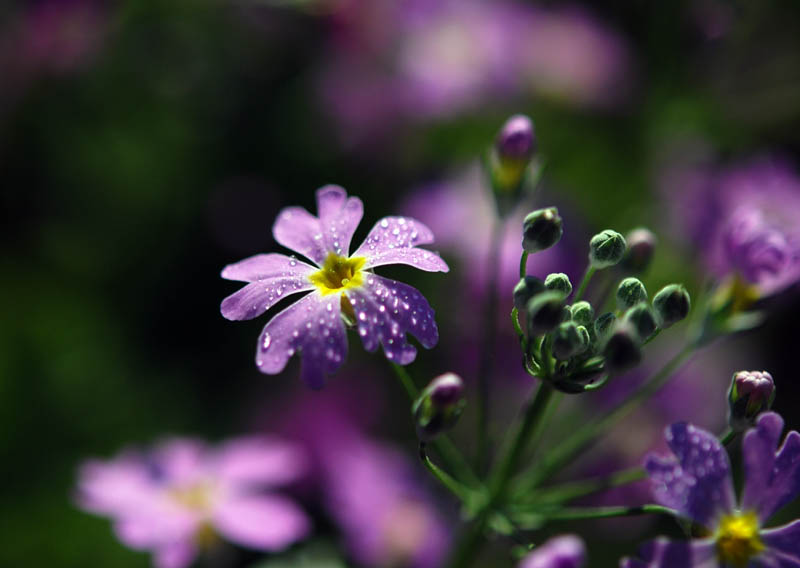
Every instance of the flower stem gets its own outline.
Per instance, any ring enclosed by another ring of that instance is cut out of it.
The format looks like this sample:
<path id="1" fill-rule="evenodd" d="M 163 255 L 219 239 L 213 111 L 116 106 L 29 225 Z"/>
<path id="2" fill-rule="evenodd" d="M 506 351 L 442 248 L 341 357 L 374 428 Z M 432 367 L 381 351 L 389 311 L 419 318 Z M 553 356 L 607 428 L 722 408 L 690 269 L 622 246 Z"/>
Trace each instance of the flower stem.
<path id="1" fill-rule="evenodd" d="M 637 466 L 627 469 L 618 471 L 609 475 L 567 483 L 541 489 L 531 496 L 531 501 L 538 503 L 561 503 L 589 495 L 615 487 L 639 481 L 646 478 L 646 471 L 641 467 Z"/>
<path id="2" fill-rule="evenodd" d="M 729 426 L 724 433 L 719 437 L 721 443 L 725 446 L 729 445 L 735 438 L 738 433 L 731 428 Z"/>
<path id="3" fill-rule="evenodd" d="M 673 516 L 679 516 L 678 512 L 674 510 L 660 505 L 649 504 L 640 506 L 628 507 L 599 507 L 573 508 L 563 509 L 554 513 L 544 515 L 550 520 L 575 520 L 592 519 L 649 514 L 665 514 Z"/>
<path id="4" fill-rule="evenodd" d="M 529 251 L 523 251 L 522 256 L 521 254 L 519 269 L 520 279 L 525 278 L 527 271 L 527 260 L 529 255 Z"/>
<path id="5" fill-rule="evenodd" d="M 421 461 L 437 480 L 449 490 L 464 503 L 471 502 L 473 498 L 470 489 L 459 482 L 431 461 L 427 454 L 426 447 L 426 443 L 421 441 L 419 445 L 419 456 Z"/>
<path id="6" fill-rule="evenodd" d="M 571 303 L 575 303 L 581 300 L 590 280 L 595 273 L 596 269 L 590 264 L 587 268 L 584 274 L 583 278 L 575 295 Z"/>

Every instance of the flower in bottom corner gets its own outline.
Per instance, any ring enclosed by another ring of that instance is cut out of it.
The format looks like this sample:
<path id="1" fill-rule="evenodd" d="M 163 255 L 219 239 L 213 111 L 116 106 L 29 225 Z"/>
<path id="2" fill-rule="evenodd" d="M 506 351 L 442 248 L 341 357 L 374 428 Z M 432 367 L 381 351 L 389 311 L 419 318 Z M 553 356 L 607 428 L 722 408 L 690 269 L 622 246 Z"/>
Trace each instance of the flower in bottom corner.
<path id="1" fill-rule="evenodd" d="M 273 227 L 273 235 L 278 243 L 308 258 L 313 264 L 283 254 L 260 254 L 228 266 L 221 272 L 224 279 L 248 282 L 245 287 L 223 300 L 220 312 L 229 320 L 255 319 L 288 295 L 311 292 L 271 318 L 263 330 L 258 343 L 256 362 L 260 372 L 275 375 L 283 370 L 291 356 L 298 352 L 302 360 L 302 377 L 309 386 L 321 388 L 326 374 L 334 372 L 342 363 L 347 353 L 346 322 L 355 326 L 367 351 L 375 351 L 380 343 L 388 360 L 404 365 L 415 360 L 416 350 L 407 340 L 406 333 L 412 333 L 426 349 L 433 347 L 439 339 L 433 310 L 421 293 L 411 286 L 375 275 L 372 268 L 392 264 L 406 264 L 428 272 L 448 272 L 448 265 L 437 255 L 416 245 L 433 243 L 433 234 L 424 224 L 407 217 L 386 217 L 377 222 L 359 248 L 350 254 L 350 242 L 364 212 L 361 199 L 347 196 L 345 190 L 337 186 L 325 186 L 316 192 L 318 218 L 301 207 L 290 207 L 281 211 Z"/>
<path id="2" fill-rule="evenodd" d="M 795 498 L 800 492 L 800 433 L 790 431 L 779 448 L 779 443 L 784 424 L 782 418 L 776 413 L 766 412 L 759 417 L 754 428 L 745 433 L 742 449 L 745 480 L 741 500 L 736 503 L 729 459 L 725 449 L 713 434 L 685 423 L 677 423 L 667 428 L 666 435 L 668 444 L 675 455 L 669 458 L 650 456 L 645 466 L 654 486 L 653 492 L 657 502 L 674 509 L 700 527 L 702 538 L 686 541 L 657 540 L 646 545 L 640 553 L 643 560 L 625 559 L 620 566 L 624 568 L 652 567 L 657 568 L 713 567 L 736 568 L 781 568 L 800 567 L 800 519 L 778 528 L 765 528 L 766 521 L 779 509 Z"/>
<path id="3" fill-rule="evenodd" d="M 552 538 L 539 546 L 523 558 L 518 568 L 582 568 L 585 564 L 586 553 L 584 543 L 580 538 L 574 535 L 563 535 Z"/>
<path id="4" fill-rule="evenodd" d="M 111 517 L 118 539 L 131 549 L 152 551 L 156 568 L 183 568 L 189 566 L 199 554 L 209 552 L 223 540 L 256 550 L 278 551 L 305 537 L 310 529 L 310 520 L 292 500 L 267 490 L 298 480 L 306 471 L 307 459 L 302 451 L 290 443 L 264 437 L 233 439 L 216 448 L 209 447 L 201 441 L 192 439 L 172 439 L 146 452 L 129 450 L 108 461 L 89 460 L 80 467 L 76 499 L 79 506 L 88 512 Z"/>

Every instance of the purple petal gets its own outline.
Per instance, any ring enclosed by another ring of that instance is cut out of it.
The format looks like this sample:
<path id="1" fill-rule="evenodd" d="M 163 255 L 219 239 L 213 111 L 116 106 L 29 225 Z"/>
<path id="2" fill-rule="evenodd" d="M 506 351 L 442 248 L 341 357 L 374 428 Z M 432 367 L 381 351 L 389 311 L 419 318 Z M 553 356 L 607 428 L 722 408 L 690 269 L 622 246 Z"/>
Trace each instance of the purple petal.
<path id="1" fill-rule="evenodd" d="M 666 440 L 676 457 L 663 458 L 649 455 L 645 467 L 652 481 L 653 496 L 658 503 L 673 508 L 706 527 L 713 527 L 719 515 L 733 510 L 735 501 L 728 456 L 724 449 L 715 436 L 710 433 L 686 423 L 676 423 L 666 429 Z"/>
<path id="2" fill-rule="evenodd" d="M 768 412 L 760 415 L 754 428 L 747 432 L 743 441 L 743 456 L 745 472 L 745 484 L 742 500 L 742 509 L 757 511 L 759 519 L 763 522 L 784 505 L 795 498 L 800 492 L 800 435 L 795 431 L 789 431 L 779 451 L 778 445 L 784 424 L 782 418 L 774 412 Z"/>
<path id="3" fill-rule="evenodd" d="M 779 562 L 773 565 L 781 568 L 786 567 L 795 567 L 800 566 L 800 520 L 797 520 L 787 525 L 772 529 L 762 530 L 760 534 L 762 541 L 767 547 L 767 555 L 774 558 Z"/>
<path id="4" fill-rule="evenodd" d="M 404 366 L 413 361 L 416 355 L 416 348 L 409 344 L 406 337 L 407 332 L 413 334 L 425 348 L 432 348 L 438 342 L 438 333 L 433 310 L 421 293 L 411 286 L 389 279 L 370 274 L 362 287 L 350 289 L 345 292 L 353 306 L 357 321 L 358 331 L 366 350 L 373 353 L 381 343 L 388 359 Z"/>
<path id="5" fill-rule="evenodd" d="M 283 298 L 293 294 L 310 290 L 315 288 L 309 277 L 317 268 L 291 257 L 279 254 L 260 254 L 228 266 L 222 271 L 222 277 L 231 280 L 251 282 L 235 293 L 224 299 L 221 305 L 221 313 L 227 320 L 244 320 L 256 318 Z"/>
<path id="6" fill-rule="evenodd" d="M 664 538 L 659 538 L 646 544 L 638 551 L 644 562 L 628 559 L 627 565 L 624 560 L 621 566 L 635 568 L 645 567 L 650 568 L 714 568 L 718 566 L 716 559 L 716 545 L 714 539 L 709 539 L 685 541 L 671 541 Z"/>
<path id="7" fill-rule="evenodd" d="M 445 272 L 449 270 L 445 262 L 437 255 L 429 251 L 414 248 L 420 244 L 428 244 L 433 242 L 433 233 L 429 228 L 417 220 L 407 217 L 386 217 L 376 223 L 361 246 L 354 252 L 352 256 L 363 256 L 367 258 L 366 268 L 391 264 L 407 264 L 423 270 L 432 272 L 439 271 Z"/>
<path id="8" fill-rule="evenodd" d="M 344 189 L 337 186 L 326 186 L 319 189 L 316 193 L 319 218 L 315 217 L 301 207 L 290 207 L 281 211 L 273 227 L 273 235 L 278 243 L 299 253 L 319 264 L 323 262 L 330 251 L 342 256 L 348 256 L 350 243 L 353 234 L 363 215 L 363 203 L 356 197 L 348 198 Z"/>
<path id="9" fill-rule="evenodd" d="M 579 537 L 572 535 L 564 535 L 551 539 L 534 549 L 532 553 L 526 556 L 522 561 L 519 568 L 579 568 L 585 564 L 586 553 L 584 543 Z"/>
<path id="10" fill-rule="evenodd" d="M 217 475 L 220 480 L 229 485 L 268 485 L 273 486 L 287 483 L 297 479 L 307 470 L 307 460 L 300 446 L 267 437 L 250 437 L 236 439 L 226 442 L 217 452 Z"/>
<path id="11" fill-rule="evenodd" d="M 340 317 L 340 294 L 331 294 L 324 297 L 314 291 L 278 314 L 266 324 L 260 336 L 256 356 L 256 363 L 260 371 L 267 374 L 276 374 L 282 371 L 293 354 L 300 352 L 302 363 L 301 377 L 311 388 L 321 388 L 324 383 L 325 374 L 333 373 L 342 363 L 347 353 L 347 343 L 344 324 Z"/>
<path id="12" fill-rule="evenodd" d="M 158 568 L 185 568 L 191 565 L 197 554 L 197 550 L 192 540 L 180 541 L 168 544 L 160 547 L 155 551 L 154 558 L 154 565 Z"/>
<path id="13" fill-rule="evenodd" d="M 81 508 L 90 512 L 111 515 L 123 514 L 137 509 L 143 495 L 149 495 L 154 491 L 151 479 L 141 457 L 134 454 L 127 454 L 108 462 L 94 460 L 84 463 L 80 468 L 78 476 L 78 487 L 76 501 Z"/>
<path id="14" fill-rule="evenodd" d="M 273 551 L 280 550 L 307 535 L 310 529 L 309 519 L 301 509 L 290 500 L 277 496 L 263 495 L 238 498 L 221 504 L 213 516 L 214 527 L 225 537 L 233 543 L 260 550 Z"/>

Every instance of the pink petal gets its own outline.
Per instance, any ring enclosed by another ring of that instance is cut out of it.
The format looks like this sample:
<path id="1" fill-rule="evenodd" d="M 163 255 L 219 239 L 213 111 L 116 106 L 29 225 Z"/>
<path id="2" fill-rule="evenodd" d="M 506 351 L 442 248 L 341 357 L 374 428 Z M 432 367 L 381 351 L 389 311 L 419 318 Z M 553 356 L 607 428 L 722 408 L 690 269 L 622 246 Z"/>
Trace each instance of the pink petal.
<path id="1" fill-rule="evenodd" d="M 318 269 L 314 267 L 296 259 L 282 254 L 272 253 L 256 255 L 227 266 L 221 272 L 222 278 L 236 281 L 251 282 L 289 276 L 302 276 Z"/>
<path id="2" fill-rule="evenodd" d="M 414 248 L 420 244 L 428 244 L 433 242 L 433 233 L 429 228 L 417 220 L 407 217 L 387 217 L 380 220 L 371 230 L 364 242 L 352 256 L 365 256 L 368 260 L 364 268 L 370 268 L 390 264 L 407 264 L 426 271 L 440 271 L 445 272 L 449 270 L 446 263 L 437 255 L 427 250 Z"/>
<path id="3" fill-rule="evenodd" d="M 186 540 L 173 543 L 160 547 L 155 551 L 154 558 L 154 565 L 158 568 L 185 568 L 191 565 L 197 555 L 197 551 L 195 546 L 191 540 Z"/>
<path id="4" fill-rule="evenodd" d="M 214 525 L 221 535 L 234 543 L 259 550 L 276 551 L 284 548 L 307 535 L 310 529 L 310 521 L 303 511 L 291 501 L 282 497 L 265 495 L 239 498 L 223 503 L 215 512 L 213 516 Z"/>
<path id="5" fill-rule="evenodd" d="M 300 446 L 274 438 L 255 436 L 230 440 L 219 449 L 217 457 L 217 474 L 219 479 L 228 484 L 265 485 L 276 485 L 288 483 L 303 475 L 307 467 L 307 459 Z"/>

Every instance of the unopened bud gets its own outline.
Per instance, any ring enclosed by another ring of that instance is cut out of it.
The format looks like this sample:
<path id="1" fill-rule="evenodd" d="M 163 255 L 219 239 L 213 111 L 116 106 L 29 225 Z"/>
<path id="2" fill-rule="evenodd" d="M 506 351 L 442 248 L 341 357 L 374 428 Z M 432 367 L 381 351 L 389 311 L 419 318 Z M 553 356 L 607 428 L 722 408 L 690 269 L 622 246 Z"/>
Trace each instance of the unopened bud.
<path id="1" fill-rule="evenodd" d="M 653 300 L 653 307 L 655 311 L 658 324 L 660 328 L 665 329 L 687 317 L 691 307 L 690 297 L 684 286 L 677 284 L 670 284 L 661 289 L 655 296 Z"/>
<path id="2" fill-rule="evenodd" d="M 551 273 L 546 278 L 544 284 L 547 289 L 562 292 L 566 298 L 572 291 L 572 285 L 567 275 L 563 273 Z"/>
<path id="3" fill-rule="evenodd" d="M 639 279 L 633 277 L 629 277 L 622 280 L 616 292 L 616 297 L 618 308 L 623 311 L 628 309 L 641 302 L 647 301 L 648 297 L 646 289 L 644 285 Z"/>
<path id="4" fill-rule="evenodd" d="M 639 337 L 637 332 L 631 325 L 624 322 L 617 322 L 607 338 L 603 349 L 603 353 L 605 360 L 606 370 L 612 373 L 617 374 L 636 366 L 641 361 L 641 354 Z"/>
<path id="5" fill-rule="evenodd" d="M 564 307 L 564 297 L 562 293 L 555 291 L 545 291 L 533 297 L 528 303 L 526 307 L 527 313 L 527 328 L 529 336 L 533 337 L 543 335 L 549 332 L 557 326 L 563 321 Z"/>
<path id="6" fill-rule="evenodd" d="M 615 322 L 616 322 L 617 318 L 615 314 L 610 312 L 608 312 L 599 316 L 596 320 L 594 324 L 595 331 L 598 337 L 603 337 Z"/>
<path id="7" fill-rule="evenodd" d="M 588 345 L 588 333 L 585 337 L 580 332 L 577 326 L 573 321 L 561 323 L 554 331 L 552 337 L 552 345 L 553 355 L 560 360 L 566 360 L 575 355 L 585 350 Z"/>
<path id="8" fill-rule="evenodd" d="M 655 314 L 651 307 L 646 302 L 642 302 L 628 310 L 625 314 L 624 319 L 632 325 L 637 332 L 641 341 L 644 341 L 651 337 L 658 327 L 657 324 Z"/>
<path id="9" fill-rule="evenodd" d="M 601 269 L 616 265 L 622 260 L 626 250 L 626 242 L 624 237 L 619 233 L 610 229 L 606 229 L 591 238 L 590 245 L 589 259 L 592 267 L 596 269 Z"/>
<path id="10" fill-rule="evenodd" d="M 507 162 L 520 162 L 525 163 L 529 162 L 536 150 L 536 139 L 532 120 L 527 116 L 519 114 L 509 118 L 499 132 L 495 147 L 499 160 Z"/>
<path id="11" fill-rule="evenodd" d="M 454 373 L 447 373 L 434 378 L 416 400 L 413 405 L 412 410 L 415 420 L 418 437 L 424 441 L 428 441 L 454 426 L 461 414 L 466 403 L 464 395 L 464 385 L 462 379 Z"/>
<path id="12" fill-rule="evenodd" d="M 626 235 L 627 251 L 623 259 L 623 266 L 628 270 L 635 273 L 642 273 L 647 269 L 654 255 L 657 239 L 655 235 L 649 230 L 645 228 L 638 228 L 631 231 Z"/>
<path id="13" fill-rule="evenodd" d="M 525 217 L 523 224 L 523 233 L 522 248 L 529 253 L 534 253 L 549 248 L 557 243 L 560 239 L 563 232 L 562 220 L 558 213 L 558 209 L 553 207 L 533 211 Z"/>
<path id="14" fill-rule="evenodd" d="M 758 414 L 770 409 L 775 397 L 775 388 L 772 376 L 767 371 L 740 371 L 734 374 L 728 394 L 729 408 L 729 424 L 736 431 L 741 432 L 753 425 Z"/>
<path id="15" fill-rule="evenodd" d="M 586 301 L 578 301 L 570 307 L 572 319 L 574 321 L 579 325 L 588 326 L 594 321 L 594 310 L 590 303 Z"/>
<path id="16" fill-rule="evenodd" d="M 535 295 L 545 290 L 545 284 L 538 278 L 531 276 L 524 276 L 515 287 L 513 291 L 513 296 L 514 306 L 519 310 L 525 309 L 527 302 Z"/>

